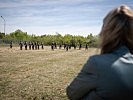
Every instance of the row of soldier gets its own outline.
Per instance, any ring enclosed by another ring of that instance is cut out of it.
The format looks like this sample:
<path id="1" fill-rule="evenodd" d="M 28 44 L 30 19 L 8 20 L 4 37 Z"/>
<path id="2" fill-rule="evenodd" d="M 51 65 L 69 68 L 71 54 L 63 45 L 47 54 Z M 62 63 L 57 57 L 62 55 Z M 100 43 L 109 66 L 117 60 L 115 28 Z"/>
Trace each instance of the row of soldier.
<path id="1" fill-rule="evenodd" d="M 25 42 L 20 41 L 19 46 L 20 46 L 20 50 L 24 49 L 23 48 L 24 45 L 25 50 L 27 50 L 29 45 L 29 50 L 32 50 L 30 49 L 35 50 L 39 50 L 39 49 L 41 45 L 41 49 L 44 49 L 44 45 L 41 41 L 41 43 L 37 42 L 28 41 L 30 42 L 24 41 Z M 65 48 L 67 52 L 70 48 L 71 50 L 71 47 L 74 47 L 75 50 L 77 47 L 77 45 L 75 44 L 68 44 L 64 43 L 63 46 L 64 44 L 64 50 Z M 57 49 L 57 45 L 56 42 L 52 42 L 51 44 L 51 48 L 52 50 Z M 82 45 L 80 42 L 78 48 L 79 46 L 79 51 L 82 47 Z M 86 50 L 88 50 L 88 45 L 86 42 L 85 49 Z M 63 48 L 62 47 L 62 44 L 59 44 L 59 49 Z M 12 48 L 12 40 L 10 43 L 10 48 Z"/>
<path id="2" fill-rule="evenodd" d="M 74 43 L 72 43 L 68 44 L 64 43 L 64 50 L 65 48 L 67 52 L 70 48 L 71 50 L 71 47 L 74 47 L 75 50 L 77 47 L 78 46 Z M 85 44 L 85 50 L 88 50 L 88 45 L 92 46 L 91 45 L 96 41 L 92 40 L 88 42 Z M 51 48 L 52 50 L 57 49 L 57 47 L 56 42 L 52 42 L 51 44 Z M 79 49 L 80 51 L 82 47 L 82 43 L 80 41 L 78 45 Z M 62 45 L 63 44 L 59 44 L 59 49 L 61 49 Z"/>
<path id="3" fill-rule="evenodd" d="M 65 48 L 67 52 L 70 48 L 71 50 L 71 46 L 72 48 L 73 46 L 76 51 L 77 45 L 75 44 L 68 44 L 64 43 L 64 50 Z M 51 43 L 51 48 L 52 50 L 57 49 L 57 44 L 55 43 Z M 88 44 L 86 42 L 85 46 L 85 50 L 88 50 Z M 79 50 L 81 50 L 82 46 L 81 42 L 80 44 L 79 42 Z M 63 48 L 62 47 L 62 44 L 59 44 L 59 49 Z"/>
<path id="4" fill-rule="evenodd" d="M 40 46 L 41 46 L 42 49 L 44 49 L 44 45 L 41 41 L 41 45 L 39 42 L 34 42 L 28 41 L 30 42 L 24 41 L 25 42 L 20 41 L 19 46 L 20 46 L 20 50 L 22 50 L 24 45 L 26 51 L 27 50 L 29 45 L 29 50 L 32 50 L 30 49 L 35 50 L 39 50 Z"/>

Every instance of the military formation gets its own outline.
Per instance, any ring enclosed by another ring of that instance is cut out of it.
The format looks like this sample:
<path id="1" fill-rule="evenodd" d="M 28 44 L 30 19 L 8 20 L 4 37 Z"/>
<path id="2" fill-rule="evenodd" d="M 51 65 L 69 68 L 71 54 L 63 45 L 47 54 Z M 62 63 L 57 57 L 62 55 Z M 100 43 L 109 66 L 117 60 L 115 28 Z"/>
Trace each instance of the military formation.
<path id="1" fill-rule="evenodd" d="M 69 50 L 73 47 L 75 51 L 78 47 L 79 50 L 81 50 L 82 47 L 83 49 L 82 44 L 82 43 L 77 44 L 73 44 L 63 43 L 65 44 L 60 44 L 58 45 L 60 50 L 61 49 L 62 49 L 63 46 L 64 50 L 68 51 Z M 57 44 L 54 42 L 52 42 L 51 45 L 51 50 L 57 49 Z M 85 50 L 88 50 L 88 43 L 86 43 L 85 46 Z"/>
<path id="2" fill-rule="evenodd" d="M 30 42 L 24 41 L 20 41 L 19 44 L 20 50 L 24 50 L 22 49 L 27 50 L 37 50 L 41 49 L 39 48 L 44 49 L 44 45 L 43 42 L 40 42 L 36 41 L 38 42 L 28 41 Z M 56 42 L 53 42 L 49 45 L 51 45 L 51 50 L 55 51 L 53 50 L 58 48 L 57 47 L 57 45 L 59 49 L 63 49 L 62 48 L 67 51 L 71 49 L 73 47 L 75 51 L 77 48 L 78 48 L 80 51 L 82 47 L 83 49 L 82 44 L 83 43 L 73 44 L 66 43 L 62 44 L 58 44 L 58 46 Z M 87 49 L 88 51 L 88 43 L 86 43 L 84 47 L 86 51 Z M 13 46 L 13 42 L 11 40 L 10 44 L 10 48 L 14 47 Z"/>
<path id="3" fill-rule="evenodd" d="M 25 42 L 20 41 L 19 46 L 20 46 L 20 50 L 23 50 L 24 47 L 25 50 L 29 50 L 27 49 L 32 50 L 39 50 L 41 46 L 41 49 L 44 49 L 44 45 L 41 41 L 41 43 L 37 42 L 33 42 L 29 41 L 30 42 L 24 41 Z"/>

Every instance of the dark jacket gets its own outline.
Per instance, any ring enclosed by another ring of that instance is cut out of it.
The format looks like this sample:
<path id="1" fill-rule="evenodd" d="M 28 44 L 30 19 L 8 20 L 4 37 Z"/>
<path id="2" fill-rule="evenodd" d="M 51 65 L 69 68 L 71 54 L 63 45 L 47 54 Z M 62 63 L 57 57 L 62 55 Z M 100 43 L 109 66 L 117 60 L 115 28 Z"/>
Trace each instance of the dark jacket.
<path id="1" fill-rule="evenodd" d="M 84 66 L 83 67 L 80 72 L 70 84 L 67 88 L 67 94 L 69 99 L 72 100 L 133 100 L 133 55 L 130 53 L 128 48 L 124 46 L 121 47 L 111 53 L 106 54 L 98 55 L 91 56 Z"/>

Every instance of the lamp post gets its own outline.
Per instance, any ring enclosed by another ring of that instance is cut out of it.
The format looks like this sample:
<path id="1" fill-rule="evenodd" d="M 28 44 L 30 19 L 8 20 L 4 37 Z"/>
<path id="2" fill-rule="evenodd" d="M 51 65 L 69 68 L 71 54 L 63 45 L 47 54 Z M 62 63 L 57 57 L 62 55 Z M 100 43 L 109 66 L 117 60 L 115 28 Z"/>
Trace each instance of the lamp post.
<path id="1" fill-rule="evenodd" d="M 6 34 L 5 31 L 6 22 L 4 18 L 3 17 L 3 16 L 0 17 L 3 19 L 4 23 L 4 34 Z"/>

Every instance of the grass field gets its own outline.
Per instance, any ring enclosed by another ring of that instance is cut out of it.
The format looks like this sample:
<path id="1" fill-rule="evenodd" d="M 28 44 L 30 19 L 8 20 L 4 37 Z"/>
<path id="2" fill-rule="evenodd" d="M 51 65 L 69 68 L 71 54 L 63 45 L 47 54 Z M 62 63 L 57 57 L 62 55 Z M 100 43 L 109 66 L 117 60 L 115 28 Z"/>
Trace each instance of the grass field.
<path id="1" fill-rule="evenodd" d="M 94 54 L 98 53 L 98 50 L 94 48 L 91 48 L 87 50 L 82 49 L 80 50 L 73 50 L 73 47 L 71 50 L 67 51 L 63 50 L 64 49 L 59 50 L 59 49 L 53 51 L 48 47 L 44 47 L 44 50 L 19 50 L 19 47 L 14 47 L 11 49 L 8 47 L 0 47 L 0 100 L 68 100 L 66 94 L 66 87 L 67 85 L 74 77 L 80 70 L 88 58 L 90 56 Z"/>

